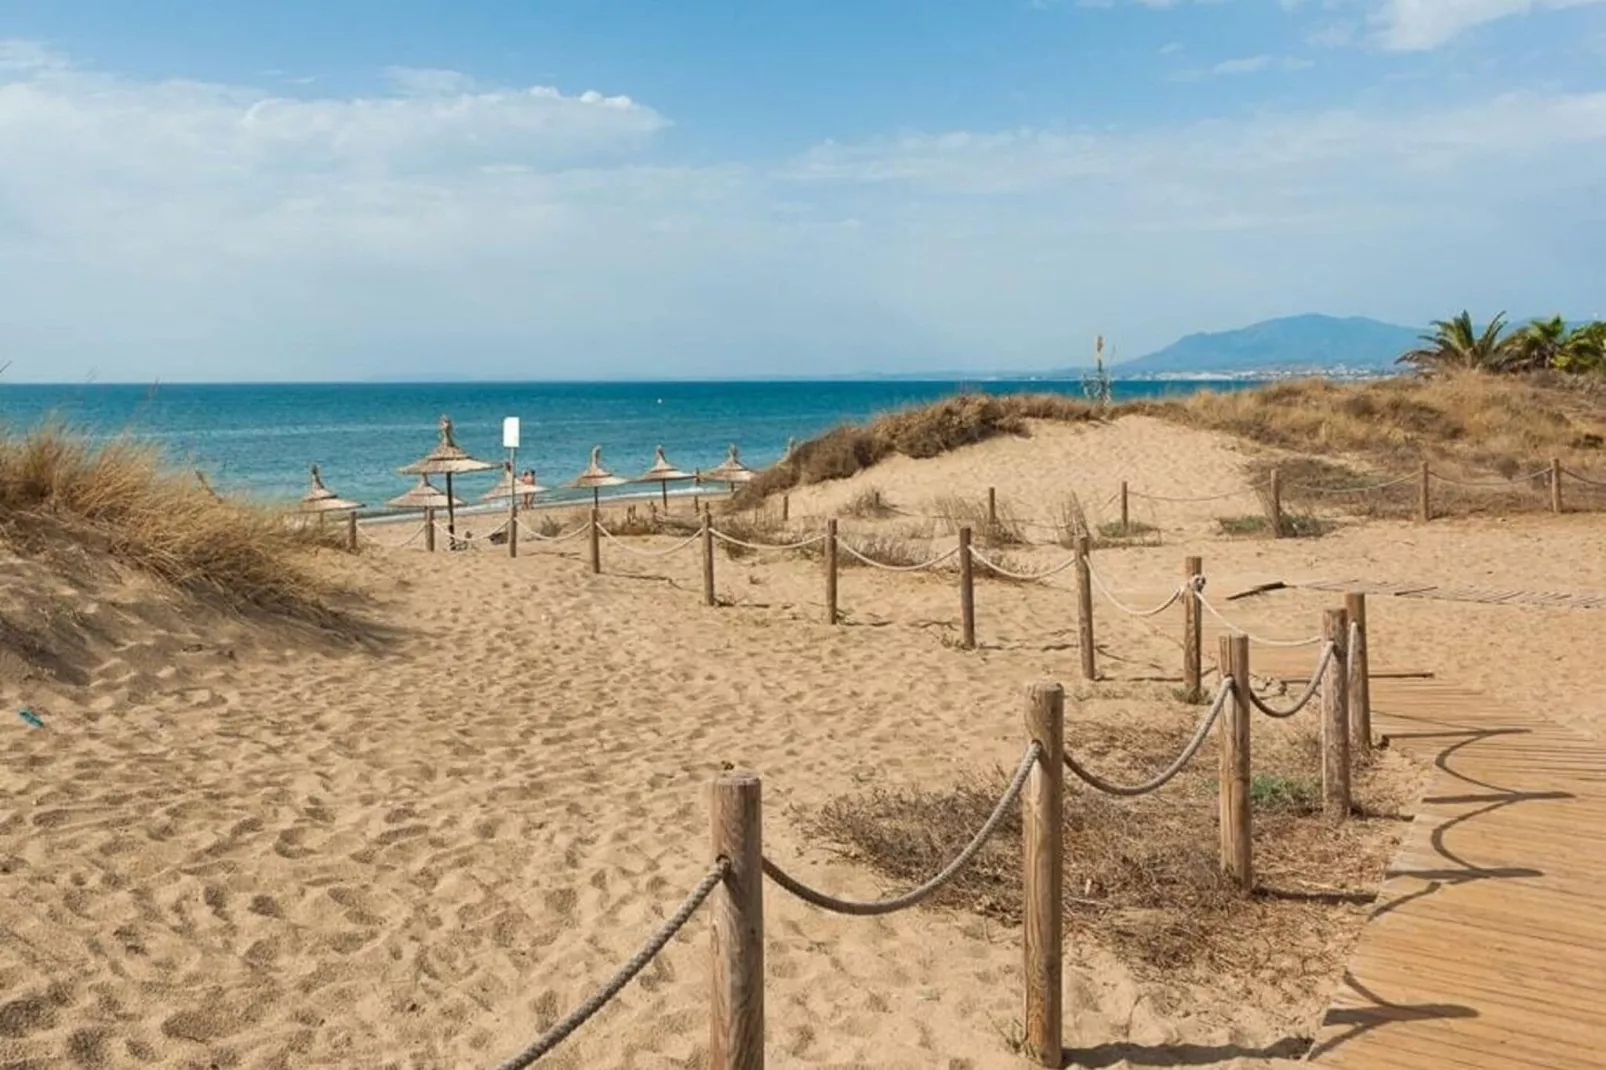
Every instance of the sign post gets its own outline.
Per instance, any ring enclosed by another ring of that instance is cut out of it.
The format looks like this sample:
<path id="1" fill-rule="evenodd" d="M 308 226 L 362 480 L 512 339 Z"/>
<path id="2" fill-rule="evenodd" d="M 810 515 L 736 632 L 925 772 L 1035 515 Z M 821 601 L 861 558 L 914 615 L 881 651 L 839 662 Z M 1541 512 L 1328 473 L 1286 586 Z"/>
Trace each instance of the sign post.
<path id="1" fill-rule="evenodd" d="M 504 417 L 502 435 L 504 448 L 508 449 L 508 470 L 510 511 L 508 526 L 508 535 L 509 557 L 517 556 L 518 493 L 517 453 L 520 443 L 520 421 L 517 416 Z"/>

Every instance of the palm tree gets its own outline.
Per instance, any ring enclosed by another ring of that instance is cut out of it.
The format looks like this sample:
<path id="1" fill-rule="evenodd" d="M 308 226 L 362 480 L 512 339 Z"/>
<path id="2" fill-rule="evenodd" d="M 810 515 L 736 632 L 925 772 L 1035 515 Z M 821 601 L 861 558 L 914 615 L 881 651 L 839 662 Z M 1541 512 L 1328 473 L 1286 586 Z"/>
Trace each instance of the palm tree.
<path id="1" fill-rule="evenodd" d="M 1593 321 L 1579 326 L 1568 333 L 1553 362 L 1557 369 L 1569 372 L 1606 372 L 1606 321 Z"/>
<path id="2" fill-rule="evenodd" d="M 1557 315 L 1546 319 L 1535 319 L 1509 336 L 1506 352 L 1498 370 L 1518 372 L 1539 370 L 1556 367 L 1572 336 L 1561 316 Z"/>
<path id="3" fill-rule="evenodd" d="M 1404 354 L 1397 361 L 1427 372 L 1455 369 L 1494 371 L 1500 370 L 1510 349 L 1511 339 L 1501 337 L 1506 325 L 1504 312 L 1497 315 L 1481 334 L 1477 331 L 1467 310 L 1453 319 L 1433 321 L 1433 332 L 1419 336 L 1425 345 Z"/>

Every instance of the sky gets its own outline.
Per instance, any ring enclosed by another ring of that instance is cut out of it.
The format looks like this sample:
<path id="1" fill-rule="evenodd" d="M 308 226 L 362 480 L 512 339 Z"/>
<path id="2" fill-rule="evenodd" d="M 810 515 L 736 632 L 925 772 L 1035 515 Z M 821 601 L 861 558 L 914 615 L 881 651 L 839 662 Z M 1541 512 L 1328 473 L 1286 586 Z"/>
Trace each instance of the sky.
<path id="1" fill-rule="evenodd" d="M 4 382 L 354 380 L 381 378 L 602 379 L 1025 370 L 1086 364 L 1101 332 L 1116 360 L 1138 356 L 1186 334 L 1312 311 L 1420 324 L 1461 311 L 1606 315 L 1606 0 L 742 0 L 453 0 L 274 0 L 0 0 L 0 363 Z"/>

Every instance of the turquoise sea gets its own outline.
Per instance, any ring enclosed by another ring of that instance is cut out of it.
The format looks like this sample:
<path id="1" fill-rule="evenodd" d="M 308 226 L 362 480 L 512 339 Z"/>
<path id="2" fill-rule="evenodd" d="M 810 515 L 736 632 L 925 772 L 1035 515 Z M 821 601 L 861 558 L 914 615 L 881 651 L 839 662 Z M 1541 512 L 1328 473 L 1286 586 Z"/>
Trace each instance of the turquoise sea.
<path id="1" fill-rule="evenodd" d="M 651 464 L 655 445 L 663 445 L 671 462 L 687 471 L 715 466 L 733 442 L 750 468 L 768 465 L 783 455 L 789 437 L 804 440 L 841 422 L 863 420 L 881 411 L 930 401 L 962 391 L 1082 393 L 1080 382 L 1062 381 L 830 381 L 450 384 L 0 385 L 0 425 L 15 433 L 51 418 L 94 437 L 124 434 L 157 443 L 175 463 L 200 469 L 221 489 L 273 501 L 294 500 L 306 489 L 308 464 L 318 463 L 331 490 L 374 508 L 410 487 L 412 480 L 395 472 L 433 447 L 439 415 L 453 418 L 458 443 L 477 457 L 500 462 L 502 417 L 521 419 L 520 469 L 534 468 L 541 483 L 559 489 L 583 469 L 593 445 L 603 446 L 603 463 L 620 476 L 636 477 Z M 1117 381 L 1118 400 L 1239 387 L 1242 383 Z M 470 502 L 495 481 L 495 472 L 459 477 L 453 490 Z"/>

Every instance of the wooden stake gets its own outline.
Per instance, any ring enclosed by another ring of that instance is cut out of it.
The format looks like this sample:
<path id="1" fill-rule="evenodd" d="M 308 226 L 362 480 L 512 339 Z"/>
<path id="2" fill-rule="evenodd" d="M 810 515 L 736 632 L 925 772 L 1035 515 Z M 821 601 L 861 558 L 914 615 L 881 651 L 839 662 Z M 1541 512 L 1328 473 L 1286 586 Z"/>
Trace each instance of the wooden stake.
<path id="1" fill-rule="evenodd" d="M 1419 496 L 1417 514 L 1418 522 L 1426 523 L 1431 520 L 1430 482 L 1431 475 L 1428 461 L 1424 460 L 1420 463 L 1419 488 Z"/>
<path id="2" fill-rule="evenodd" d="M 1351 805 L 1347 681 L 1347 654 L 1349 619 L 1345 609 L 1326 610 L 1323 619 L 1323 637 L 1334 645 L 1334 652 L 1320 684 L 1323 769 L 1323 811 L 1330 820 L 1343 820 L 1348 817 Z"/>
<path id="3" fill-rule="evenodd" d="M 1185 589 L 1183 597 L 1184 620 L 1183 658 L 1184 700 L 1189 703 L 1198 703 L 1202 697 L 1202 617 L 1197 581 L 1202 572 L 1202 558 L 1197 556 L 1185 557 L 1184 578 Z"/>
<path id="4" fill-rule="evenodd" d="M 436 548 L 435 531 L 435 514 L 433 508 L 425 508 L 425 543 L 427 552 L 434 552 Z"/>
<path id="5" fill-rule="evenodd" d="M 1044 1067 L 1063 1066 L 1062 1029 L 1063 889 L 1063 740 L 1064 688 L 1056 683 L 1037 683 L 1030 688 L 1026 714 L 1027 737 L 1042 746 L 1042 752 L 1029 775 L 1022 798 L 1024 877 L 1025 1021 L 1025 1057 Z"/>
<path id="6" fill-rule="evenodd" d="M 347 516 L 347 548 L 349 552 L 356 553 L 358 549 L 358 527 L 356 510 L 352 510 Z"/>
<path id="7" fill-rule="evenodd" d="M 1348 593 L 1346 597 L 1346 610 L 1352 626 L 1352 640 L 1349 651 L 1349 670 L 1348 687 L 1350 744 L 1352 761 L 1364 760 L 1369 757 L 1372 745 L 1371 728 L 1370 683 L 1366 607 L 1366 596 L 1361 593 Z"/>
<path id="8" fill-rule="evenodd" d="M 959 540 L 959 565 L 961 608 L 961 645 L 963 649 L 974 649 L 976 643 L 975 632 L 973 566 L 971 551 L 971 541 L 972 533 L 970 527 L 961 527 L 958 534 Z"/>
<path id="9" fill-rule="evenodd" d="M 1090 541 L 1087 535 L 1078 535 L 1074 543 L 1076 581 L 1078 601 L 1078 639 L 1081 656 L 1081 669 L 1084 679 L 1097 680 L 1097 673 L 1090 566 Z"/>
<path id="10" fill-rule="evenodd" d="M 712 968 L 711 1070 L 762 1070 L 764 1063 L 764 974 L 761 780 L 751 773 L 731 773 L 713 783 L 711 812 L 714 856 L 728 862 L 729 870 L 711 898 Z"/>
<path id="11" fill-rule="evenodd" d="M 601 528 L 600 515 L 600 510 L 594 506 L 590 515 L 589 541 L 590 569 L 593 574 L 600 574 L 601 570 L 600 547 L 600 532 Z"/>
<path id="12" fill-rule="evenodd" d="M 785 523 L 789 522 L 789 495 L 783 495 L 781 506 L 781 521 Z"/>
<path id="13" fill-rule="evenodd" d="M 713 530 L 710 518 L 706 515 L 702 517 L 700 534 L 701 540 L 703 589 L 705 605 L 711 607 L 716 605 L 714 566 L 714 549 Z"/>
<path id="14" fill-rule="evenodd" d="M 825 543 L 825 580 L 828 623 L 834 626 L 838 624 L 840 619 L 838 606 L 838 522 L 834 517 L 827 520 L 827 535 Z"/>
<path id="15" fill-rule="evenodd" d="M 1122 535 L 1130 534 L 1129 515 L 1129 497 L 1127 481 L 1123 480 L 1120 485 L 1120 520 Z"/>
<path id="16" fill-rule="evenodd" d="M 1283 520 L 1282 509 L 1281 476 L 1279 467 L 1273 467 L 1270 473 L 1269 482 L 1269 508 L 1273 539 L 1282 538 L 1285 530 Z"/>
<path id="17" fill-rule="evenodd" d="M 987 499 L 988 523 L 990 528 L 996 527 L 997 523 L 996 496 L 996 487 L 989 486 L 987 490 Z"/>
<path id="18" fill-rule="evenodd" d="M 1252 831 L 1249 792 L 1251 770 L 1250 711 L 1248 692 L 1250 684 L 1249 641 L 1247 636 L 1221 636 L 1219 654 L 1223 674 L 1233 680 L 1233 694 L 1223 710 L 1219 729 L 1220 751 L 1219 783 L 1220 809 L 1221 865 L 1223 870 L 1245 893 L 1253 890 Z"/>
<path id="19" fill-rule="evenodd" d="M 508 535 L 507 543 L 508 547 L 508 555 L 511 560 L 518 557 L 518 499 L 516 494 L 512 499 L 507 531 Z"/>
<path id="20" fill-rule="evenodd" d="M 1550 487 L 1552 512 L 1559 515 L 1563 512 L 1562 487 L 1562 470 L 1560 458 L 1552 458 L 1550 464 Z"/>

